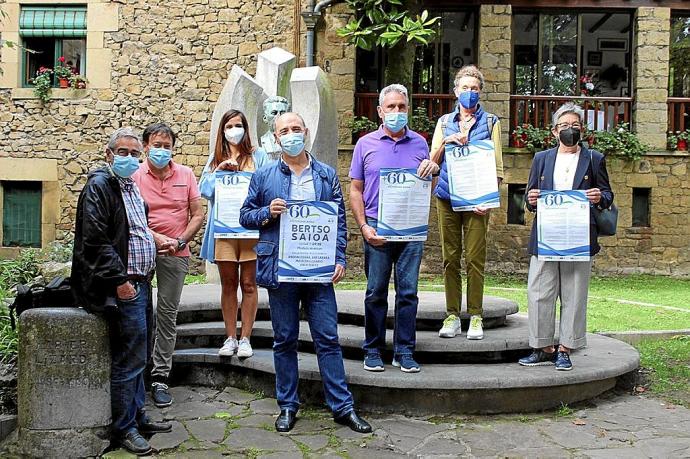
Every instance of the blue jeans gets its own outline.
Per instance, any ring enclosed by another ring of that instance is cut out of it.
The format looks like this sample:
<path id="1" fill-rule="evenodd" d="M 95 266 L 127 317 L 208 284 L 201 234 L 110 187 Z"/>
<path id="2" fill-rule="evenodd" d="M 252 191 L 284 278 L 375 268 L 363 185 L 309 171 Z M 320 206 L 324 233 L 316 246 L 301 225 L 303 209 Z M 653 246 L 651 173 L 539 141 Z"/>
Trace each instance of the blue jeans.
<path id="1" fill-rule="evenodd" d="M 117 300 L 118 312 L 114 314 L 110 323 L 111 361 L 111 389 L 112 431 L 115 436 L 122 436 L 137 427 L 137 423 L 144 415 L 145 394 L 144 379 L 144 372 L 148 357 L 148 333 L 151 317 L 149 305 L 150 295 L 150 282 L 137 282 L 133 283 L 137 293 L 132 300 Z"/>
<path id="2" fill-rule="evenodd" d="M 365 296 L 365 337 L 363 348 L 365 352 L 381 352 L 385 349 L 386 319 L 388 308 L 388 289 L 390 277 L 394 267 L 395 304 L 394 353 L 398 355 L 414 353 L 416 339 L 416 319 L 418 303 L 418 279 L 424 245 L 422 241 L 404 242 L 386 242 L 383 246 L 375 247 L 364 241 L 364 253 L 365 273 L 367 277 L 367 288 Z M 377 227 L 377 219 L 367 218 L 368 223 L 373 229 Z"/>
<path id="3" fill-rule="evenodd" d="M 329 284 L 280 283 L 278 289 L 268 289 L 271 317 L 274 336 L 273 352 L 276 377 L 276 397 L 280 408 L 298 411 L 300 403 L 297 392 L 298 386 L 298 359 L 297 354 L 299 327 L 299 306 L 301 302 L 306 311 L 311 334 L 316 353 L 326 401 L 335 417 L 343 416 L 353 410 L 353 398 L 347 386 L 342 354 L 337 332 L 337 305 L 333 286 Z"/>

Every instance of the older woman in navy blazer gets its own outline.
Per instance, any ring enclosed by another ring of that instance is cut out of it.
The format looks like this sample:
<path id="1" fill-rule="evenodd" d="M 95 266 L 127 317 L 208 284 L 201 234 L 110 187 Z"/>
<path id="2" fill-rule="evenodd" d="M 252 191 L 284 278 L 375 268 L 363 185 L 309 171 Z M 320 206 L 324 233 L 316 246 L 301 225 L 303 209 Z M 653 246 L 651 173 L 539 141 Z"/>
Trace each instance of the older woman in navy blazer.
<path id="1" fill-rule="evenodd" d="M 586 346 L 586 308 L 591 266 L 591 261 L 542 261 L 537 258 L 537 218 L 533 221 L 528 250 L 531 257 L 528 279 L 529 344 L 534 350 L 531 355 L 518 361 L 523 366 L 554 365 L 557 370 L 571 370 L 570 350 Z M 527 187 L 527 209 L 538 213 L 537 202 L 541 190 L 585 190 L 591 206 L 590 227 L 590 255 L 593 256 L 599 252 L 598 236 L 593 213 L 595 207 L 601 209 L 610 207 L 614 198 L 610 185 L 604 155 L 597 151 L 588 149 L 579 142 L 584 120 L 584 112 L 579 106 L 569 103 L 559 108 L 553 116 L 553 134 L 560 140 L 557 147 L 537 153 L 533 160 Z M 555 347 L 555 301 L 560 297 L 561 307 L 558 348 Z"/>

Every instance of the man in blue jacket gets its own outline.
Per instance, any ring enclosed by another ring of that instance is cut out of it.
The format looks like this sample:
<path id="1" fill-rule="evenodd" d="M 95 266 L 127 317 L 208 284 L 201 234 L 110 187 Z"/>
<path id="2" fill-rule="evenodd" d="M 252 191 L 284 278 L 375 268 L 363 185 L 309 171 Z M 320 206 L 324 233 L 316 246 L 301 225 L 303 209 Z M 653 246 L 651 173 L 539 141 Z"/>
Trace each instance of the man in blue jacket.
<path id="1" fill-rule="evenodd" d="M 337 305 L 333 286 L 344 277 L 347 235 L 344 205 L 340 183 L 334 169 L 318 161 L 305 150 L 305 141 L 308 131 L 301 116 L 295 113 L 286 113 L 275 119 L 275 138 L 282 151 L 281 159 L 258 170 L 252 177 L 247 198 L 240 212 L 240 223 L 246 228 L 260 230 L 259 239 L 255 249 L 257 254 L 257 284 L 268 289 L 274 340 L 273 350 L 276 379 L 276 397 L 281 411 L 275 423 L 276 431 L 287 432 L 293 428 L 300 402 L 297 393 L 299 375 L 297 349 L 299 329 L 299 306 L 301 301 L 305 308 L 321 374 L 326 401 L 333 413 L 335 421 L 361 433 L 371 432 L 372 427 L 355 413 L 352 395 L 347 386 L 342 355 L 337 332 Z M 278 249 L 281 214 L 287 210 L 287 200 L 332 201 L 338 205 L 338 232 L 334 274 L 331 283 L 321 284 L 278 282 Z"/>

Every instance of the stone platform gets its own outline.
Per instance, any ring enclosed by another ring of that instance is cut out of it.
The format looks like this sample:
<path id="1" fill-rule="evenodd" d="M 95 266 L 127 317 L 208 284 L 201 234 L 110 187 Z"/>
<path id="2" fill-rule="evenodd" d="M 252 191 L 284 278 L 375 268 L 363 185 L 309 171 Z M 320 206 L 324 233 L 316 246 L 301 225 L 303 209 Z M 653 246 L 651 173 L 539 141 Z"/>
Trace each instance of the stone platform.
<path id="1" fill-rule="evenodd" d="M 527 319 L 517 313 L 517 304 L 506 299 L 486 297 L 485 312 L 493 318 L 492 328 L 485 328 L 484 340 L 470 341 L 463 335 L 450 339 L 439 338 L 437 333 L 445 314 L 443 293 L 420 292 L 416 356 L 423 368 L 419 374 L 406 374 L 391 366 L 392 330 L 388 330 L 387 351 L 384 355 L 387 370 L 379 374 L 368 372 L 362 369 L 363 309 L 364 292 L 336 290 L 339 312 L 339 333 L 349 384 L 359 407 L 387 412 L 427 414 L 520 412 L 541 410 L 594 397 L 614 387 L 639 366 L 639 355 L 633 347 L 614 339 L 589 333 L 587 348 L 573 352 L 574 371 L 558 372 L 552 366 L 529 368 L 519 366 L 516 359 L 529 353 Z M 266 291 L 261 290 L 259 311 L 252 338 L 255 355 L 248 359 L 218 357 L 217 352 L 224 339 L 224 330 L 219 307 L 219 287 L 211 285 L 185 286 L 178 322 L 178 341 L 174 359 L 173 378 L 177 383 L 219 386 L 230 385 L 274 393 L 275 375 L 271 348 L 272 338 Z M 300 392 L 303 401 L 323 403 L 320 377 L 307 322 L 302 322 L 299 338 Z"/>

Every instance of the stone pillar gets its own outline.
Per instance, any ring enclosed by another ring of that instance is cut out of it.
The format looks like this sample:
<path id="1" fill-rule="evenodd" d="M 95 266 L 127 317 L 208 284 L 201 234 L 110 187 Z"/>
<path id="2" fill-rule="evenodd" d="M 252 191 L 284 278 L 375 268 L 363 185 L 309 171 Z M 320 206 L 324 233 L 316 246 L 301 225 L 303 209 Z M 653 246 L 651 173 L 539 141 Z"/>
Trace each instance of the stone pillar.
<path id="1" fill-rule="evenodd" d="M 110 350 L 107 324 L 104 319 L 78 308 L 39 308 L 26 311 L 20 317 L 18 396 L 19 444 L 23 455 L 31 457 L 82 457 L 99 456 L 109 443 L 109 429 L 111 421 L 110 380 Z"/>
<path id="2" fill-rule="evenodd" d="M 485 82 L 482 94 L 482 104 L 487 111 L 500 117 L 502 130 L 502 144 L 508 145 L 510 103 L 512 57 L 511 48 L 512 24 L 512 9 L 510 5 L 481 5 L 480 10 L 478 44 L 478 65 L 485 78 Z"/>
<path id="3" fill-rule="evenodd" d="M 656 7 L 639 7 L 636 12 L 633 63 L 633 83 L 634 95 L 633 118 L 633 129 L 638 135 L 641 141 L 648 145 L 652 150 L 665 150 L 668 117 L 667 108 L 669 65 L 670 23 L 670 8 Z"/>

